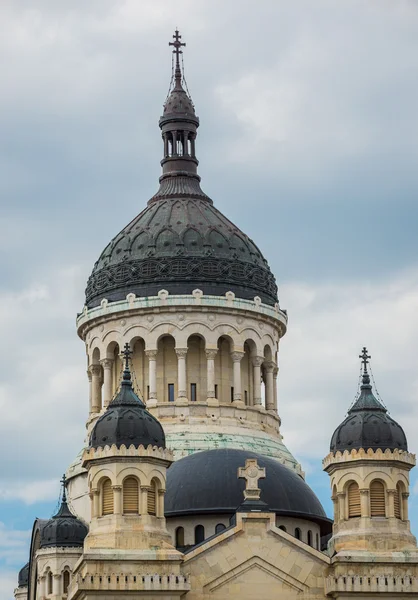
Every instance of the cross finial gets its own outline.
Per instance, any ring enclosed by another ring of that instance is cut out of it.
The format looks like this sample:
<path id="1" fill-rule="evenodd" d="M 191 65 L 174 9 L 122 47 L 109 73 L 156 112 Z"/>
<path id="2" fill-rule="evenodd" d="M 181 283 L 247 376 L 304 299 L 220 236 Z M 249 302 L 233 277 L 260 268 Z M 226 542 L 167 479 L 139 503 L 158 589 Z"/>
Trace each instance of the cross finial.
<path id="1" fill-rule="evenodd" d="M 65 473 L 64 473 L 60 482 L 62 484 L 63 488 L 63 492 L 62 501 L 65 502 L 66 502 L 66 485 L 67 479 Z"/>
<path id="2" fill-rule="evenodd" d="M 121 354 L 123 357 L 125 361 L 125 370 L 129 370 L 129 363 L 130 357 L 133 353 L 130 347 L 129 343 L 125 343 L 124 348 L 124 349 Z"/>
<path id="3" fill-rule="evenodd" d="M 181 41 L 181 36 L 177 28 L 173 36 L 174 42 L 169 42 L 169 46 L 173 46 L 173 53 L 176 58 L 175 73 L 175 78 L 176 84 L 181 84 L 181 79 L 180 58 L 180 54 L 182 54 L 181 48 L 187 45 Z"/>
<path id="4" fill-rule="evenodd" d="M 245 463 L 245 467 L 238 468 L 238 478 L 245 479 L 246 481 L 246 487 L 244 491 L 244 499 L 253 501 L 255 500 L 259 500 L 261 491 L 258 486 L 258 480 L 266 477 L 266 469 L 259 467 L 256 459 L 247 459 Z"/>
<path id="5" fill-rule="evenodd" d="M 363 375 L 367 375 L 367 365 L 371 356 L 369 355 L 366 347 L 363 347 L 362 352 L 359 356 L 363 365 Z"/>

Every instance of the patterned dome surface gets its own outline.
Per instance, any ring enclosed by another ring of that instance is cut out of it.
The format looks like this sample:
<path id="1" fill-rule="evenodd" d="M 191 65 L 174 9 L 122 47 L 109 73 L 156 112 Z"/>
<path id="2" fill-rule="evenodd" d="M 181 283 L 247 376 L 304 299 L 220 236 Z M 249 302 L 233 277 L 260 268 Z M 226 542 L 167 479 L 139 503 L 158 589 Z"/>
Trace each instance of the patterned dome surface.
<path id="1" fill-rule="evenodd" d="M 88 530 L 85 524 L 72 514 L 68 507 L 66 500 L 64 496 L 60 509 L 57 514 L 48 521 L 42 530 L 40 548 L 55 547 L 82 547 Z"/>
<path id="2" fill-rule="evenodd" d="M 157 419 L 146 410 L 145 406 L 132 389 L 130 371 L 125 369 L 120 391 L 109 405 L 105 413 L 97 421 L 90 436 L 90 447 L 94 448 L 115 445 L 119 448 L 122 444 L 128 447 L 132 445 L 137 446 L 142 445 L 146 447 L 150 445 L 165 448 L 165 436 L 163 428 Z"/>
<path id="3" fill-rule="evenodd" d="M 380 448 L 383 451 L 387 449 L 393 450 L 397 449 L 407 451 L 408 449 L 406 436 L 401 426 L 389 416 L 385 407 L 373 395 L 369 375 L 365 373 L 359 397 L 348 413 L 347 417 L 336 429 L 331 439 L 330 448 L 332 452 L 363 448 L 364 450 L 371 449 L 376 450 Z"/>
<path id="4" fill-rule="evenodd" d="M 18 580 L 18 586 L 20 587 L 24 587 L 28 586 L 29 572 L 29 562 L 19 571 Z"/>
<path id="5" fill-rule="evenodd" d="M 213 206 L 212 202 L 202 191 L 196 179 L 185 177 L 172 177 L 162 180 L 159 192 L 151 200 L 146 208 L 113 239 L 101 254 L 88 281 L 86 292 L 86 304 L 90 307 L 98 306 L 103 298 L 113 301 L 122 300 L 130 293 L 135 293 L 137 297 L 154 296 L 163 288 L 171 294 L 191 294 L 194 289 L 201 289 L 206 295 L 222 295 L 231 290 L 238 298 L 251 299 L 258 295 L 265 304 L 274 305 L 277 301 L 277 285 L 266 260 L 253 242 Z"/>

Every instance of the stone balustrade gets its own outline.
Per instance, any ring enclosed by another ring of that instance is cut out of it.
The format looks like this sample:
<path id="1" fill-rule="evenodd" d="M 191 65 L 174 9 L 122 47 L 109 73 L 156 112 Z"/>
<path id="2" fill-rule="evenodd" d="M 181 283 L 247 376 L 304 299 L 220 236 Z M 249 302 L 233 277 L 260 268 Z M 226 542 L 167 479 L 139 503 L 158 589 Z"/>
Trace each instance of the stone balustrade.
<path id="1" fill-rule="evenodd" d="M 349 575 L 337 577 L 329 576 L 325 581 L 325 591 L 328 596 L 337 593 L 386 593 L 390 594 L 407 593 L 414 593 L 418 592 L 418 578 L 410 576 L 372 576 Z"/>

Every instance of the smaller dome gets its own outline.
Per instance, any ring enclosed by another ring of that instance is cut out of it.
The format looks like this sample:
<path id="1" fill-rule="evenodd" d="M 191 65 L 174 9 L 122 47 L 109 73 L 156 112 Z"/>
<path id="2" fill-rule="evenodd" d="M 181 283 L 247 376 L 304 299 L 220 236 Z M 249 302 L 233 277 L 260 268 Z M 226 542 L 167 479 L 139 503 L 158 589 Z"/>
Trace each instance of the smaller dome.
<path id="1" fill-rule="evenodd" d="M 373 394 L 369 375 L 367 371 L 367 352 L 364 347 L 363 354 L 364 369 L 359 397 L 350 409 L 346 418 L 336 429 L 333 434 L 330 445 L 330 452 L 350 450 L 363 448 L 365 450 L 371 449 L 375 450 L 379 449 L 383 451 L 387 449 L 408 451 L 406 436 L 401 426 L 393 419 L 389 415 L 386 408 L 379 402 Z"/>
<path id="2" fill-rule="evenodd" d="M 18 586 L 21 587 L 26 587 L 28 586 L 29 572 L 29 562 L 19 571 L 18 580 Z"/>
<path id="3" fill-rule="evenodd" d="M 65 491 L 64 491 L 61 506 L 57 514 L 52 517 L 46 524 L 42 530 L 40 545 L 41 548 L 56 547 L 82 547 L 86 536 L 88 532 L 87 526 L 72 513 L 67 505 Z"/>
<path id="4" fill-rule="evenodd" d="M 159 421 L 147 411 L 144 404 L 135 393 L 132 388 L 131 375 L 128 364 L 126 364 L 120 390 L 108 407 L 106 411 L 97 421 L 92 431 L 90 439 L 90 447 L 94 448 L 115 445 L 119 448 L 122 444 L 128 447 L 132 445 L 137 446 L 142 445 L 146 447 L 150 445 L 165 449 L 166 445 L 164 431 Z M 131 351 L 125 349 L 125 353 Z"/>
<path id="5" fill-rule="evenodd" d="M 191 116 L 195 117 L 195 110 L 191 98 L 187 94 L 183 88 L 178 89 L 174 88 L 167 99 L 163 111 L 163 115 L 165 116 L 173 114 L 178 115 Z"/>

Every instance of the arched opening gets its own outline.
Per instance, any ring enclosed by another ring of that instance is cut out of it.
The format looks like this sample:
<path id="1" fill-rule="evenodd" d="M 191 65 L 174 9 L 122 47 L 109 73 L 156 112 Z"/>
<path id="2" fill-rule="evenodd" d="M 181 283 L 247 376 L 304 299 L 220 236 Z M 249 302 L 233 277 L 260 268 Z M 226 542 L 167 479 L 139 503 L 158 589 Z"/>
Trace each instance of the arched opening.
<path id="1" fill-rule="evenodd" d="M 247 340 L 244 344 L 244 355 L 241 361 L 241 377 L 242 399 L 245 405 L 250 406 L 254 405 L 254 393 L 253 370 L 252 357 L 256 355 L 256 347 L 253 340 Z"/>
<path id="2" fill-rule="evenodd" d="M 402 483 L 398 482 L 396 487 L 396 491 L 394 495 L 394 509 L 395 517 L 399 519 L 403 519 L 403 499 L 404 487 Z"/>
<path id="3" fill-rule="evenodd" d="M 63 593 L 67 595 L 68 591 L 70 580 L 70 574 L 68 570 L 65 570 L 63 573 Z"/>
<path id="4" fill-rule="evenodd" d="M 187 341 L 187 384 L 186 395 L 191 403 L 201 400 L 205 400 L 207 396 L 207 362 L 205 352 L 205 340 L 199 335 L 191 335 Z"/>
<path id="5" fill-rule="evenodd" d="M 311 530 L 308 530 L 307 535 L 307 542 L 309 546 L 313 547 L 313 535 Z"/>
<path id="6" fill-rule="evenodd" d="M 175 547 L 178 548 L 183 548 L 185 545 L 185 543 L 184 528 L 180 526 L 176 528 L 175 533 Z"/>
<path id="7" fill-rule="evenodd" d="M 301 529 L 297 527 L 296 529 L 295 527 L 294 537 L 299 540 L 301 540 Z"/>
<path id="8" fill-rule="evenodd" d="M 373 480 L 370 486 L 370 513 L 371 517 L 386 517 L 386 512 L 385 489 L 383 483 L 378 480 Z"/>
<path id="9" fill-rule="evenodd" d="M 175 341 L 173 337 L 169 335 L 165 335 L 158 340 L 158 348 L 156 360 L 156 366 L 158 375 L 157 380 L 157 397 L 160 402 L 172 402 L 176 399 L 178 392 L 177 386 L 178 370 L 178 365 L 177 356 L 175 350 Z"/>
<path id="10" fill-rule="evenodd" d="M 53 591 L 53 576 L 51 571 L 48 571 L 47 580 L 47 591 L 48 595 L 52 595 Z"/>
<path id="11" fill-rule="evenodd" d="M 233 400 L 234 389 L 233 388 L 233 364 L 231 354 L 233 347 L 232 339 L 226 336 L 221 336 L 218 340 L 218 351 L 215 360 L 215 383 L 218 387 L 217 388 L 218 397 L 221 403 L 226 404 L 231 403 Z"/>
<path id="12" fill-rule="evenodd" d="M 360 492 L 358 484 L 355 482 L 351 482 L 347 488 L 348 506 L 348 517 L 352 518 L 361 517 L 361 511 Z"/>
<path id="13" fill-rule="evenodd" d="M 215 528 L 215 533 L 218 534 L 225 530 L 226 528 L 226 526 L 222 523 L 218 523 Z"/>
<path id="14" fill-rule="evenodd" d="M 287 530 L 285 526 L 284 525 L 280 525 L 279 528 L 281 530 L 285 532 L 287 532 Z"/>
<path id="15" fill-rule="evenodd" d="M 195 544 L 198 544 L 204 541 L 205 537 L 205 533 L 204 526 L 202 525 L 197 525 L 195 528 Z"/>
<path id="16" fill-rule="evenodd" d="M 106 478 L 102 484 L 102 516 L 113 514 L 114 510 L 114 502 L 112 485 L 110 479 Z"/>
<path id="17" fill-rule="evenodd" d="M 147 504 L 148 514 L 153 516 L 157 516 L 157 502 L 158 486 L 158 482 L 154 477 L 151 482 L 150 488 L 148 489 L 147 500 Z"/>
<path id="18" fill-rule="evenodd" d="M 123 514 L 139 514 L 139 488 L 138 481 L 134 476 L 130 476 L 125 478 L 123 482 L 123 486 L 122 490 L 123 494 Z"/>
<path id="19" fill-rule="evenodd" d="M 319 534 L 317 532 L 316 534 L 316 549 L 319 550 L 320 550 Z"/>

